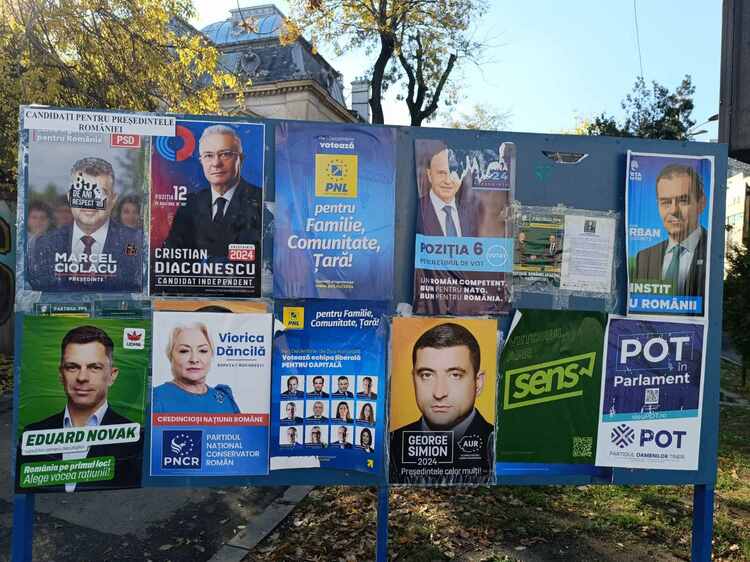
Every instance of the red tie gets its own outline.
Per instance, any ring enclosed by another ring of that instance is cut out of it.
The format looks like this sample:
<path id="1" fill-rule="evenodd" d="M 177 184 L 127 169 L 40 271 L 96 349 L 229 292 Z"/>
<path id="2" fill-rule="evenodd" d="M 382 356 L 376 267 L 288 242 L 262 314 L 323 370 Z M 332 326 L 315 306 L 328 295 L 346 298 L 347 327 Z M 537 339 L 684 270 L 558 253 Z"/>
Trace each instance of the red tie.
<path id="1" fill-rule="evenodd" d="M 92 248 L 96 240 L 92 236 L 84 235 L 80 239 L 84 246 L 83 254 L 91 256 L 92 252 Z"/>

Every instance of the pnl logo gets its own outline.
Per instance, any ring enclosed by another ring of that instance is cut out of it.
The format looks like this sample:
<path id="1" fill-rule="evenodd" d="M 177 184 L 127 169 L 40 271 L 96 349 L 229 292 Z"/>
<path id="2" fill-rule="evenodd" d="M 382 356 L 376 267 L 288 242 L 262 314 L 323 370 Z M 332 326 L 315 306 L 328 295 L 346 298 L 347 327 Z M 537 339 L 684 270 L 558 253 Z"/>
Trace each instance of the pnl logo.
<path id="1" fill-rule="evenodd" d="M 191 130 L 181 125 L 176 125 L 175 131 L 176 136 L 172 137 L 162 136 L 155 137 L 154 145 L 158 153 L 165 159 L 172 162 L 178 161 L 183 161 L 191 157 L 195 148 L 196 144 L 195 138 Z"/>
<path id="2" fill-rule="evenodd" d="M 611 434 L 611 442 L 619 448 L 622 449 L 631 445 L 635 439 L 635 431 L 629 426 L 625 424 L 620 424 L 612 429 Z"/>
<path id="3" fill-rule="evenodd" d="M 304 329 L 304 307 L 295 307 L 285 306 L 283 309 L 283 323 L 286 329 Z"/>
<path id="4" fill-rule="evenodd" d="M 316 176 L 315 191 L 316 197 L 332 197 L 353 198 L 357 197 L 358 185 L 358 156 L 350 154 L 315 154 Z"/>
<path id="5" fill-rule="evenodd" d="M 125 328 L 123 334 L 123 347 L 126 349 L 144 349 L 145 345 L 145 329 L 137 328 Z"/>
<path id="6" fill-rule="evenodd" d="M 202 431 L 188 430 L 175 431 L 165 430 L 162 435 L 162 453 L 161 468 L 189 469 L 200 469 L 202 465 Z"/>

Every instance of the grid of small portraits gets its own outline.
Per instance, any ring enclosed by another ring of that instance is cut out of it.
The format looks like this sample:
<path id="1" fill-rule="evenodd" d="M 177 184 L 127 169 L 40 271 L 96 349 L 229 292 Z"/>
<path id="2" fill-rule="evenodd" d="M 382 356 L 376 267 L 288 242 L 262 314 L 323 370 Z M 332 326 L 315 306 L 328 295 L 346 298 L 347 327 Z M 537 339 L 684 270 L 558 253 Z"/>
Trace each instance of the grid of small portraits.
<path id="1" fill-rule="evenodd" d="M 279 445 L 288 448 L 330 448 L 353 449 L 368 453 L 374 453 L 378 376 L 372 375 L 290 375 L 281 377 L 281 391 L 279 413 L 280 424 Z"/>

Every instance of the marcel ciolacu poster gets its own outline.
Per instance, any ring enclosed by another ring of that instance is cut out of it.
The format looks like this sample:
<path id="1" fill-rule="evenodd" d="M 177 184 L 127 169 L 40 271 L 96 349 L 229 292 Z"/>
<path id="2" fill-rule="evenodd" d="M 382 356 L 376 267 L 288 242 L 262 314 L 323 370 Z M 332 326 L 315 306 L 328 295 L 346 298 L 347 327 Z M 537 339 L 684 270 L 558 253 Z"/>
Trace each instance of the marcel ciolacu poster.
<path id="1" fill-rule="evenodd" d="M 151 156 L 150 289 L 152 294 L 205 296 L 231 296 L 260 297 L 264 169 L 264 125 L 256 123 L 205 121 L 178 119 L 175 137 L 155 137 Z"/>
<path id="2" fill-rule="evenodd" d="M 150 472 L 152 476 L 178 476 L 265 475 L 268 470 L 268 441 L 271 353 L 271 315 L 262 313 L 168 312 L 156 311 L 154 315 L 154 341 L 152 371 L 152 420 Z"/>
<path id="3" fill-rule="evenodd" d="M 418 196 L 415 247 L 414 311 L 419 314 L 445 314 L 458 315 L 507 314 L 510 305 L 513 265 L 513 247 L 512 222 L 508 217 L 514 191 L 516 154 L 515 145 L 496 138 L 491 143 L 485 135 L 483 143 L 447 143 L 441 140 L 415 139 L 416 180 Z"/>
<path id="4" fill-rule="evenodd" d="M 515 324 L 503 348 L 499 370 L 500 376 L 498 408 L 500 422 L 497 437 L 496 453 L 498 462 L 565 463 L 593 464 L 595 454 L 604 334 L 607 317 L 604 313 L 576 311 L 518 310 Z"/>
<path id="5" fill-rule="evenodd" d="M 389 300 L 392 296 L 395 207 L 395 129 L 381 127 L 288 122 L 276 126 L 275 184 L 276 212 L 274 222 L 274 298 L 327 298 L 373 300 Z"/>
<path id="6" fill-rule="evenodd" d="M 701 418 L 705 360 L 705 325 L 681 321 L 649 321 L 611 316 L 607 331 L 601 398 L 596 464 L 600 466 L 659 469 L 697 470 L 700 444 Z"/>
<path id="7" fill-rule="evenodd" d="M 23 326 L 18 387 L 18 415 L 16 463 L 16 492 L 30 492 L 103 490 L 140 487 L 143 454 L 146 389 L 151 341 L 150 322 L 142 319 L 100 319 L 54 316 L 27 316 L 23 317 Z"/>
<path id="8" fill-rule="evenodd" d="M 302 468 L 329 468 L 355 470 L 372 473 L 380 473 L 384 462 L 385 393 L 387 388 L 385 373 L 386 340 L 384 319 L 387 309 L 383 304 L 374 302 L 296 301 L 276 301 L 276 318 L 283 323 L 283 328 L 274 338 L 274 375 L 272 389 L 271 469 Z"/>

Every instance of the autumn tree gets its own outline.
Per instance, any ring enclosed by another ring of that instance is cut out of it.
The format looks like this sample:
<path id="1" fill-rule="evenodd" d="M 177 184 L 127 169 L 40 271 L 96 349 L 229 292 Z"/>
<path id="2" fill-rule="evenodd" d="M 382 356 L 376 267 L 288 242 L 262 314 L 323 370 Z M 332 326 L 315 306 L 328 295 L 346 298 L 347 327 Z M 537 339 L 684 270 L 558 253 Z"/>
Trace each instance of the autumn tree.
<path id="1" fill-rule="evenodd" d="M 731 247 L 726 256 L 729 266 L 726 278 L 724 282 L 724 325 L 736 350 L 742 359 L 742 385 L 745 386 L 747 378 L 747 373 L 750 368 L 750 330 L 748 330 L 748 318 L 750 318 L 750 260 L 750 247 L 743 245 Z"/>
<path id="2" fill-rule="evenodd" d="M 408 107 L 412 125 L 417 126 L 434 115 L 446 93 L 446 87 L 453 72 L 461 61 L 478 55 L 483 45 L 472 37 L 473 24 L 487 8 L 487 1 L 481 0 L 290 0 L 291 16 L 287 19 L 282 40 L 291 41 L 300 35 L 308 37 L 314 45 L 324 43 L 332 45 L 337 54 L 358 49 L 377 56 L 368 74 L 371 86 L 370 104 L 373 123 L 385 123 L 382 102 L 384 93 L 391 85 L 403 83 L 405 90 L 401 95 Z"/>
<path id="3" fill-rule="evenodd" d="M 15 184 L 18 117 L 18 105 L 31 103 L 70 107 L 206 113 L 219 111 L 219 96 L 224 88 L 237 88 L 236 77 L 218 69 L 219 53 L 205 38 L 185 22 L 194 14 L 190 0 L 74 0 L 63 2 L 52 0 L 0 0 L 0 106 L 0 184 Z"/>
<path id="4" fill-rule="evenodd" d="M 511 112 L 503 112 L 490 105 L 475 104 L 467 111 L 453 112 L 447 116 L 446 125 L 451 128 L 478 130 L 484 130 L 497 131 L 507 126 L 511 116 Z"/>

